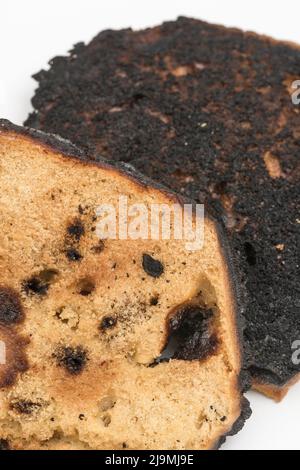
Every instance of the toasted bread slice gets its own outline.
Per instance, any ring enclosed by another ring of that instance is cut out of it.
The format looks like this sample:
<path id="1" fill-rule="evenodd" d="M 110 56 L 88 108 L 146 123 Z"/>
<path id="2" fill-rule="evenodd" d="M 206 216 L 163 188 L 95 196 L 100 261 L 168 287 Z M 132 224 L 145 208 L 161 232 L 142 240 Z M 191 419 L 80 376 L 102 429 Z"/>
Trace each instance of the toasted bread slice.
<path id="1" fill-rule="evenodd" d="M 293 364 L 291 346 L 299 337 L 300 326 L 299 303 L 299 210 L 300 206 L 299 167 L 300 107 L 292 103 L 293 81 L 300 78 L 300 50 L 298 46 L 283 43 L 261 36 L 185 18 L 150 29 L 135 32 L 131 30 L 102 32 L 88 45 L 78 44 L 69 56 L 54 59 L 49 70 L 35 75 L 40 87 L 32 101 L 36 111 L 26 122 L 45 131 L 57 132 L 97 156 L 129 162 L 148 176 L 197 201 L 206 202 L 220 210 L 220 219 L 225 209 L 226 222 L 250 299 L 246 313 L 245 339 L 249 350 L 249 365 L 256 388 L 271 396 L 282 397 L 300 373 L 300 365 Z"/>
<path id="2" fill-rule="evenodd" d="M 242 397 L 240 380 L 241 356 L 237 309 L 237 287 L 231 267 L 226 241 L 216 222 L 207 215 L 204 220 L 204 246 L 198 251 L 187 250 L 184 239 L 113 239 L 99 240 L 96 210 L 100 203 L 117 206 L 119 197 L 126 195 L 132 204 L 163 204 L 168 208 L 183 203 L 176 196 L 134 175 L 103 162 L 89 163 L 82 160 L 83 154 L 64 141 L 16 127 L 5 121 L 0 121 L 0 339 L 6 347 L 6 363 L 0 366 L 0 446 L 15 449 L 208 449 L 216 447 L 225 435 L 239 428 L 248 412 Z M 198 215 L 190 214 L 191 224 L 196 224 Z"/>

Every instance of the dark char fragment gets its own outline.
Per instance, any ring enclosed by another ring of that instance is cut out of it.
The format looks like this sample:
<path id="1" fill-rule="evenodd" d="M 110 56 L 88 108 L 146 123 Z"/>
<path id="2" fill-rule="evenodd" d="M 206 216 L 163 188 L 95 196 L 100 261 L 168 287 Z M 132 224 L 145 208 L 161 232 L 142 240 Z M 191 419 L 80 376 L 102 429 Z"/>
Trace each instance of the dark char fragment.
<path id="1" fill-rule="evenodd" d="M 79 219 L 76 219 L 72 224 L 68 226 L 67 231 L 69 235 L 77 241 L 79 241 L 83 235 L 84 235 L 85 231 L 84 227 L 82 223 Z"/>
<path id="2" fill-rule="evenodd" d="M 244 249 L 247 263 L 251 266 L 255 266 L 256 264 L 256 252 L 254 246 L 249 242 L 245 242 L 244 245 Z"/>
<path id="3" fill-rule="evenodd" d="M 25 291 L 28 295 L 31 294 L 35 294 L 41 296 L 46 295 L 50 286 L 50 284 L 54 281 L 55 277 L 59 274 L 57 270 L 53 269 L 45 269 L 38 274 L 33 276 L 27 280 L 23 282 L 23 287 Z"/>
<path id="4" fill-rule="evenodd" d="M 154 259 L 154 258 L 147 254 L 143 254 L 143 258 L 142 265 L 145 272 L 150 276 L 156 278 L 160 277 L 163 273 L 164 272 L 164 268 L 163 264 L 159 261 Z"/>
<path id="5" fill-rule="evenodd" d="M 70 261 L 77 262 L 81 260 L 82 259 L 82 255 L 79 252 L 79 251 L 74 248 L 70 248 L 66 250 L 66 255 L 69 260 Z"/>
<path id="6" fill-rule="evenodd" d="M 28 280 L 24 283 L 24 288 L 26 293 L 28 294 L 33 293 L 42 296 L 46 295 L 49 288 L 49 284 L 46 283 L 36 276 L 34 276 Z"/>
<path id="7" fill-rule="evenodd" d="M 41 403 L 24 400 L 18 400 L 20 401 L 15 401 L 10 404 L 10 408 L 14 411 L 20 414 L 29 415 L 30 415 L 37 411 L 42 407 Z"/>
<path id="8" fill-rule="evenodd" d="M 157 296 L 155 296 L 151 298 L 150 301 L 150 305 L 153 306 L 157 306 L 159 301 L 159 300 Z"/>
<path id="9" fill-rule="evenodd" d="M 81 373 L 87 363 L 88 359 L 87 351 L 80 346 L 76 347 L 59 347 L 53 355 L 57 362 L 58 366 L 65 368 L 67 372 L 73 375 L 77 375 Z"/>
<path id="10" fill-rule="evenodd" d="M 218 345 L 218 341 L 216 336 L 211 327 L 213 316 L 213 312 L 211 309 L 207 310 L 201 307 L 192 305 L 190 306 L 185 306 L 170 319 L 169 326 L 170 335 L 169 340 L 173 338 L 176 344 L 173 358 L 184 360 L 204 359 L 215 353 Z"/>
<path id="11" fill-rule="evenodd" d="M 92 293 L 95 289 L 95 284 L 93 280 L 89 278 L 84 278 L 80 280 L 78 287 L 79 291 L 79 294 L 83 296 L 88 296 L 92 294 Z"/>
<path id="12" fill-rule="evenodd" d="M 103 331 L 110 329 L 111 329 L 117 324 L 117 320 L 115 317 L 107 316 L 103 318 L 100 325 L 100 330 Z"/>
<path id="13" fill-rule="evenodd" d="M 0 287 L 0 324 L 8 325 L 20 323 L 23 319 L 23 311 L 22 307 L 21 302 L 17 293 L 12 290 L 12 289 L 4 287 Z"/>
<path id="14" fill-rule="evenodd" d="M 153 367 L 163 362 L 167 362 L 171 359 L 184 360 L 202 360 L 216 353 L 218 346 L 218 340 L 213 328 L 213 314 L 212 310 L 203 308 L 195 305 L 184 305 L 169 319 L 169 336 L 165 347 L 160 356 L 150 365 Z"/>

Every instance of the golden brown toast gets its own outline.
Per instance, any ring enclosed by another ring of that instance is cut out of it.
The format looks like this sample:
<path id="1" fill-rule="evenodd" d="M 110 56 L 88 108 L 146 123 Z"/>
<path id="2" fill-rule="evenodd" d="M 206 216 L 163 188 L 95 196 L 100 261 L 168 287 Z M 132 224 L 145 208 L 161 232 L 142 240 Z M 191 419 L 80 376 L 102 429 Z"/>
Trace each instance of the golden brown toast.
<path id="1" fill-rule="evenodd" d="M 206 214 L 204 221 L 204 245 L 199 251 L 187 250 L 184 239 L 99 240 L 98 236 L 96 208 L 102 203 L 117 205 L 119 197 L 126 195 L 131 203 L 142 203 L 148 208 L 154 203 L 170 206 L 183 203 L 175 195 L 119 168 L 103 162 L 87 163 L 73 145 L 50 136 L 16 127 L 5 121 L 0 122 L 0 339 L 6 346 L 6 363 L 0 366 L 0 447 L 15 449 L 209 449 L 217 447 L 225 435 L 238 429 L 248 413 L 242 395 L 240 377 L 242 364 L 238 318 L 238 288 L 230 265 L 226 240 L 213 218 Z M 198 216 L 190 215 L 193 226 Z"/>

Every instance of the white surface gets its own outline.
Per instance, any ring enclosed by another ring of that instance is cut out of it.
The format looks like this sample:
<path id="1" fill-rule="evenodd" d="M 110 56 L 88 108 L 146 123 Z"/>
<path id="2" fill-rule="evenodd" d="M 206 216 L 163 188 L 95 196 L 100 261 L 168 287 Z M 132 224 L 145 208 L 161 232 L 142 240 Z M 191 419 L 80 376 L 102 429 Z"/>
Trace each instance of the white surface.
<path id="1" fill-rule="evenodd" d="M 9 0 L 1 3 L 0 54 L 1 65 L 0 84 L 0 117 L 9 119 L 20 125 L 23 122 L 31 108 L 30 101 L 36 85 L 30 76 L 44 67 L 53 56 L 66 53 L 74 43 L 89 40 L 101 30 L 109 28 L 122 28 L 126 27 L 141 28 L 158 24 L 165 20 L 171 20 L 180 15 L 191 16 L 209 21 L 242 28 L 300 43 L 300 0 L 286 0 L 282 2 L 255 0 L 244 2 L 240 0 L 187 0 L 183 1 L 171 0 L 152 0 L 148 2 L 141 0 L 80 0 Z M 300 415 L 300 383 L 290 391 L 288 396 L 281 404 L 277 404 L 255 393 L 248 394 L 254 413 L 240 434 L 229 439 L 223 449 L 300 449 L 300 435 L 299 431 Z"/>

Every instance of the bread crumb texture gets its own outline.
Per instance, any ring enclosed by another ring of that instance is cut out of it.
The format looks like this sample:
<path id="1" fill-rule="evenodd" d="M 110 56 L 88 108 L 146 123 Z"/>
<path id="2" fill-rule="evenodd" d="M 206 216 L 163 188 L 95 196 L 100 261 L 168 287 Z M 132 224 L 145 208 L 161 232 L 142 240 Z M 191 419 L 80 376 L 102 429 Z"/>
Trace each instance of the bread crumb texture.
<path id="1" fill-rule="evenodd" d="M 2 128 L 0 132 L 0 339 L 6 343 L 7 363 L 0 366 L 0 448 L 5 449 L 206 449 L 216 446 L 221 436 L 229 432 L 241 413 L 241 393 L 239 389 L 240 354 L 231 282 L 215 224 L 211 219 L 205 218 L 205 246 L 198 252 L 187 251 L 183 240 L 98 240 L 95 229 L 95 208 L 101 203 L 116 204 L 120 195 L 127 195 L 131 202 L 174 204 L 174 200 L 166 193 L 148 186 L 109 166 L 94 166 L 62 155 L 36 140 Z"/>

